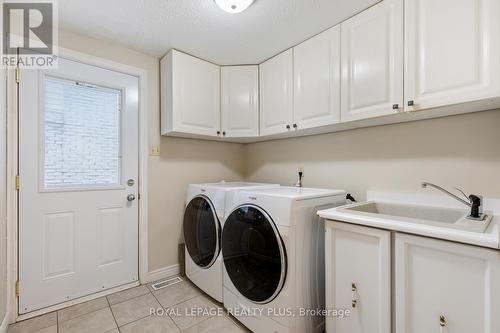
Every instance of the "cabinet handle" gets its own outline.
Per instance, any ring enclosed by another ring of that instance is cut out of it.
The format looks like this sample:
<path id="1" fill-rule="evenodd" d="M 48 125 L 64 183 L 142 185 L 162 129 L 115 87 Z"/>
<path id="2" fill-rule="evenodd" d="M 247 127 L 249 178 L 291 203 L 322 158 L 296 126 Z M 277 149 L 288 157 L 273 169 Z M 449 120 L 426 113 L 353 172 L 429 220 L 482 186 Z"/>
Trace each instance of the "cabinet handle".
<path id="1" fill-rule="evenodd" d="M 290 125 L 286 125 L 286 129 L 290 129 Z"/>
<path id="2" fill-rule="evenodd" d="M 356 308 L 357 304 L 357 284 L 353 282 L 351 285 L 352 295 L 352 308 Z"/>
<path id="3" fill-rule="evenodd" d="M 223 134 L 221 135 L 226 136 L 226 132 L 225 131 L 221 133 Z"/>
<path id="4" fill-rule="evenodd" d="M 293 128 L 297 129 L 296 128 L 299 126 L 297 124 L 293 124 Z"/>
<path id="5" fill-rule="evenodd" d="M 440 321 L 439 319 L 440 325 L 441 327 L 445 327 L 446 325 L 446 319 L 444 315 L 440 315 Z"/>
<path id="6" fill-rule="evenodd" d="M 394 110 L 398 110 L 399 108 L 399 104 L 393 104 L 392 109 Z"/>
<path id="7" fill-rule="evenodd" d="M 217 135 L 220 135 L 221 132 L 219 131 L 217 131 Z"/>
<path id="8" fill-rule="evenodd" d="M 410 100 L 409 102 L 408 100 L 408 106 L 410 107 L 415 105 L 414 100 Z"/>

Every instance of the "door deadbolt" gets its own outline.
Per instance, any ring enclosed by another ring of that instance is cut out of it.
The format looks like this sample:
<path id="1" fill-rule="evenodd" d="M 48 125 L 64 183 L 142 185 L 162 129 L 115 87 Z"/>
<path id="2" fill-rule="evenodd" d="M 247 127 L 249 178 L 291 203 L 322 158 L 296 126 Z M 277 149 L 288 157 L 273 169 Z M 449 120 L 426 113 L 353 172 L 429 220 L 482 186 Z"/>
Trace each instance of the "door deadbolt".
<path id="1" fill-rule="evenodd" d="M 127 181 L 127 185 L 129 186 L 133 186 L 135 183 L 134 179 L 130 179 Z"/>

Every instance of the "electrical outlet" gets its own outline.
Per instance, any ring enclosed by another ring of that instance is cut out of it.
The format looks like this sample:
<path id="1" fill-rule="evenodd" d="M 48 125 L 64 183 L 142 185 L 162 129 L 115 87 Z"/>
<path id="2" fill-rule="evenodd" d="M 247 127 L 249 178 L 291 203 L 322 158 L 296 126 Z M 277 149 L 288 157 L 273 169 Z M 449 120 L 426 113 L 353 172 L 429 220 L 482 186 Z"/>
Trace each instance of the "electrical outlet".
<path id="1" fill-rule="evenodd" d="M 160 156 L 160 146 L 158 145 L 150 145 L 150 156 Z"/>

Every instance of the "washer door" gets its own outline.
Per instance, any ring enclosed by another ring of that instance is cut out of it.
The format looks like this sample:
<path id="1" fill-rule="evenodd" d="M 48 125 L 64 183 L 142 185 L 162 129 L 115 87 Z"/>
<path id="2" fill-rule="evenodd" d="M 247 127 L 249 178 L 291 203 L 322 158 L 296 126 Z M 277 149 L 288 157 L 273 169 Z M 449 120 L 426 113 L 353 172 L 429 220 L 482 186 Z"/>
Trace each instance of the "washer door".
<path id="1" fill-rule="evenodd" d="M 195 264 L 202 268 L 209 268 L 215 262 L 220 250 L 220 224 L 213 206 L 209 199 L 204 196 L 200 195 L 193 198 L 186 207 L 183 223 L 183 230 L 186 247 L 190 256 Z"/>
<path id="2" fill-rule="evenodd" d="M 242 205 L 234 210 L 225 220 L 222 237 L 222 252 L 226 271 L 237 290 L 250 301 L 261 304 L 271 302 L 282 289 L 286 274 L 286 253 L 279 233 L 273 221 L 261 208 L 251 205 Z"/>

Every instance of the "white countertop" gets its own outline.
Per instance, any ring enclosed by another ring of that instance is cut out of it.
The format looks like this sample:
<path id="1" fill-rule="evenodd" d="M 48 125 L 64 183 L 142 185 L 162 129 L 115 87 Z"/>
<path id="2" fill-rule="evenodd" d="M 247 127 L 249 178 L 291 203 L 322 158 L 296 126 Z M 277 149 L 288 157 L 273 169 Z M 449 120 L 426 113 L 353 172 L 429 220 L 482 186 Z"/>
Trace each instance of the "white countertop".
<path id="1" fill-rule="evenodd" d="M 361 214 L 351 211 L 341 209 L 356 205 L 356 204 L 328 209 L 319 211 L 318 215 L 325 219 L 396 231 L 447 240 L 490 248 L 500 249 L 500 219 L 499 215 L 500 205 L 500 200 L 490 199 L 485 201 L 485 211 L 493 216 L 492 220 L 484 233 L 472 232 L 450 228 L 416 223 L 412 223 L 410 219 L 403 218 L 391 219 L 384 218 L 384 216 L 375 216 L 378 214 Z M 457 205 L 452 199 L 449 202 L 446 197 L 430 195 L 422 195 L 369 192 L 367 197 L 370 201 L 390 203 L 420 205 L 427 205 L 435 207 L 452 208 L 463 208 L 463 206 Z"/>

